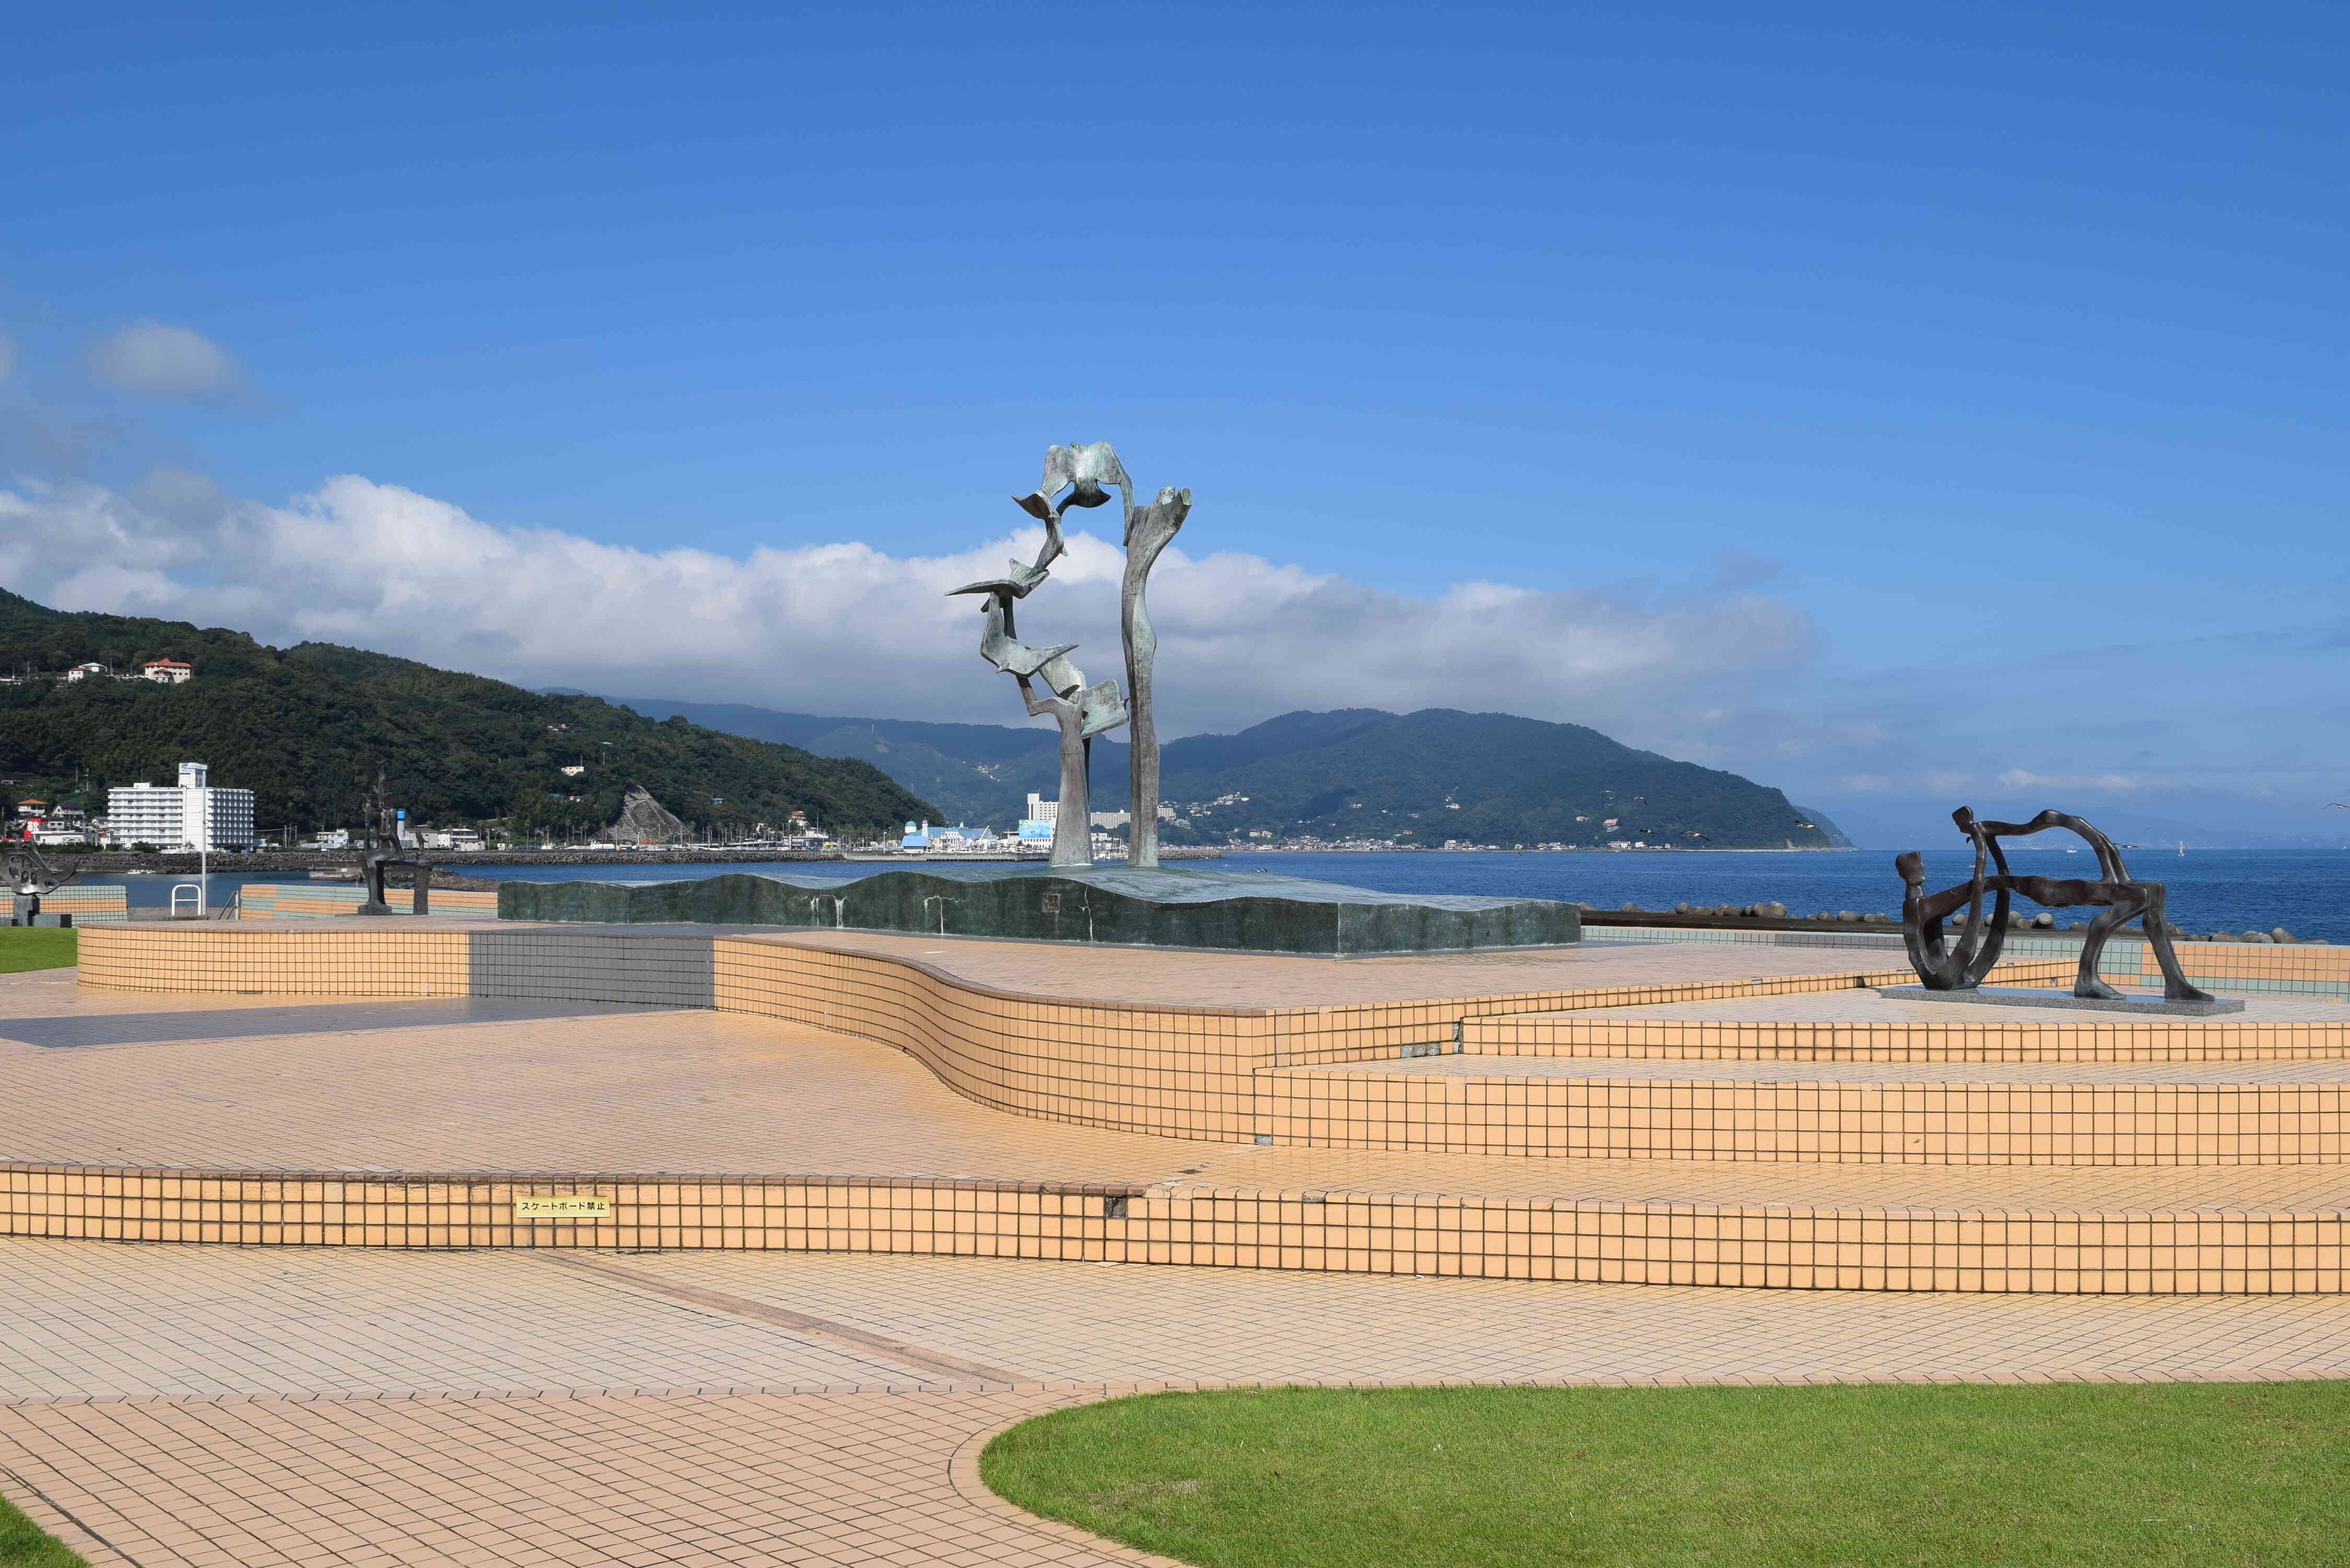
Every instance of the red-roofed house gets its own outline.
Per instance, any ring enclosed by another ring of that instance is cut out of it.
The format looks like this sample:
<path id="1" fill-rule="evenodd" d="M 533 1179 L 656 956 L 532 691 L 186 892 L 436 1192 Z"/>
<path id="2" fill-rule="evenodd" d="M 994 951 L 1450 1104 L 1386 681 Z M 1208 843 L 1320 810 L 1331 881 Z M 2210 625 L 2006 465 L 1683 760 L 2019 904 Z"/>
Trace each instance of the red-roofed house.
<path id="1" fill-rule="evenodd" d="M 151 680 L 166 683 L 184 683 L 192 677 L 192 668 L 188 664 L 170 659 L 161 659 L 142 665 L 142 672 L 145 678 Z"/>

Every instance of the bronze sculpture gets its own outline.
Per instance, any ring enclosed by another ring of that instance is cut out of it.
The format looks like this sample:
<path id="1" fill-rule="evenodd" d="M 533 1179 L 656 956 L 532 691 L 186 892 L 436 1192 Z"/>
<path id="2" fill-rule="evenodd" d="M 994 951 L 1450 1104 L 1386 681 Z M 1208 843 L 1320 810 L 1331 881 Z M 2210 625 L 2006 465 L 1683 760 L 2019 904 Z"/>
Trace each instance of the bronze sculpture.
<path id="1" fill-rule="evenodd" d="M 0 841 L 0 875 L 14 896 L 27 902 L 23 915 L 28 919 L 39 914 L 40 899 L 79 877 L 79 868 L 61 873 L 49 865 L 27 833 L 26 836 Z"/>
<path id="2" fill-rule="evenodd" d="M 1012 563 L 1007 576 L 965 585 L 952 594 L 986 594 L 982 658 L 1017 680 L 1029 714 L 1054 717 L 1061 729 L 1061 780 L 1051 865 L 1090 866 L 1089 755 L 1093 735 L 1131 722 L 1129 865 L 1158 866 L 1159 748 L 1150 708 L 1156 639 L 1144 600 L 1149 571 L 1188 516 L 1191 492 L 1163 488 L 1150 505 L 1136 505 L 1133 486 L 1110 442 L 1050 446 L 1039 487 L 1014 502 L 1046 526 L 1046 537 L 1034 564 Z M 1077 645 L 1029 646 L 1017 641 L 1014 606 L 1049 576 L 1049 566 L 1066 549 L 1061 524 L 1065 510 L 1106 505 L 1112 485 L 1121 495 L 1127 559 L 1121 585 L 1121 628 L 1128 688 L 1122 697 L 1114 680 L 1090 685 L 1066 657 Z"/>
<path id="3" fill-rule="evenodd" d="M 1914 850 L 1897 857 L 1896 868 L 1904 880 L 1903 929 L 1909 959 L 1926 991 L 1971 992 L 2000 961 L 2014 893 L 2052 908 L 2095 907 L 2099 911 L 2089 923 L 2072 994 L 2084 1000 L 2127 1000 L 2098 976 L 2103 950 L 2113 930 L 2137 919 L 2165 977 L 2166 1002 L 2215 1002 L 2186 979 L 2174 950 L 2167 919 L 2165 885 L 2133 880 L 2113 842 L 2087 821 L 2049 809 L 2026 823 L 1979 822 L 1966 806 L 1953 812 L 1953 821 L 1974 846 L 1974 870 L 1970 882 L 1932 894 L 1924 892 L 1923 857 Z M 2050 827 L 2068 829 L 2086 842 L 2099 860 L 2101 880 L 2012 875 L 2000 839 L 2032 835 Z M 1969 911 L 1955 949 L 1947 946 L 1942 921 L 1962 906 Z M 1985 892 L 1996 895 L 1987 934 L 1982 909 Z M 1986 876 L 1987 860 L 1997 871 Z"/>
<path id="4" fill-rule="evenodd" d="M 429 915 L 429 884 L 431 873 L 430 863 L 406 856 L 399 831 L 399 818 L 390 804 L 382 764 L 379 763 L 369 797 L 369 824 L 370 844 L 362 853 L 359 867 L 367 888 L 367 897 L 355 912 L 366 916 L 388 916 L 393 913 L 385 898 L 385 873 L 393 866 L 407 866 L 414 871 L 413 914 Z"/>

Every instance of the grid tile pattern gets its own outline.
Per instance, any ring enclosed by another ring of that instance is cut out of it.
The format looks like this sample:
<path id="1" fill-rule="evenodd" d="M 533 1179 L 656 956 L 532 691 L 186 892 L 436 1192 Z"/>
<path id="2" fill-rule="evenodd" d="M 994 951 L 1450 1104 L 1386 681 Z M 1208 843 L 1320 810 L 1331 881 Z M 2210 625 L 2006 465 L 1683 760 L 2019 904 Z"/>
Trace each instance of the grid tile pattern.
<path id="1" fill-rule="evenodd" d="M 1355 1070 L 1287 1070 L 1268 1079 L 1266 1125 L 1274 1143 L 1524 1158 L 2022 1165 L 2330 1164 L 2343 1160 L 2350 1084 L 2325 1083 L 1967 1083 L 1948 1073 L 1914 1082 L 1878 1077 L 1759 1080 L 1740 1075 L 1666 1075 L 1638 1067 L 1617 1073 L 1514 1074 L 1481 1059 L 1458 1056 Z"/>
<path id="2" fill-rule="evenodd" d="M 2338 1201 L 2298 1211 L 1935 1212 L 1788 1204 L 1751 1206 L 1291 1191 L 1170 1182 L 1133 1192 L 912 1181 L 547 1179 L 231 1177 L 11 1166 L 1 1219 L 10 1234 L 86 1239 L 410 1247 L 696 1248 L 889 1252 L 1373 1273 L 1808 1289 L 2163 1293 L 2340 1293 L 2344 1288 L 2345 1209 Z M 613 1199 L 607 1220 L 518 1223 L 510 1217 L 515 1191 L 596 1192 Z"/>
<path id="3" fill-rule="evenodd" d="M 237 909 L 239 919 L 260 919 L 348 916 L 367 897 L 365 886 L 321 881 L 282 884 L 247 884 L 239 890 Z M 495 889 L 431 888 L 428 906 L 435 915 L 466 913 L 495 915 L 498 907 Z M 414 895 L 411 888 L 386 887 L 385 903 L 398 913 L 406 914 L 412 910 Z"/>
<path id="4" fill-rule="evenodd" d="M 1470 1019 L 1562 1006 L 1605 1008 L 1742 995 L 1809 995 L 1898 980 L 1894 971 L 1802 972 L 1803 957 L 1765 976 L 1673 981 L 1635 971 L 1586 990 L 1253 1009 L 1041 998 L 973 982 L 969 974 L 972 948 L 915 957 L 901 942 L 891 952 L 797 938 L 721 938 L 717 944 L 717 1000 L 722 1010 L 777 1017 L 882 1042 L 914 1055 L 961 1095 L 1025 1116 L 1170 1136 L 1225 1141 L 1265 1134 L 1263 1073 L 1274 1067 L 1393 1056 L 1410 1049 L 1451 1046 Z M 2044 963 L 2024 963 L 2002 973 L 2018 981 L 2045 979 Z M 963 959 L 966 973 L 955 974 L 928 961 L 933 955 Z"/>
<path id="5" fill-rule="evenodd" d="M 1145 1388 L 1272 1382 L 1366 1386 L 1451 1381 L 1627 1384 L 2307 1377 L 2350 1374 L 2350 1304 L 2340 1298 L 2165 1299 L 1810 1294 L 1198 1271 L 1165 1272 L 984 1260 L 683 1253 L 600 1260 L 650 1290 L 509 1253 L 247 1252 L 19 1241 L 0 1244 L 0 1486 L 97 1564 L 607 1563 L 1141 1563 L 1150 1561 L 1010 1510 L 976 1481 L 975 1452 L 1003 1424 L 1068 1402 Z M 952 1360 L 1020 1368 L 1021 1386 L 931 1383 L 761 1321 L 760 1306 Z M 750 1311 L 711 1310 L 666 1296 L 666 1282 Z M 822 1390 L 784 1382 L 837 1374 Z"/>
<path id="6" fill-rule="evenodd" d="M 1284 1182 L 1281 1147 L 1202 1152 L 1194 1166 L 1125 1184 L 878 1176 L 549 1174 L 525 1183 L 509 1171 L 406 1172 L 124 1170 L 76 1162 L 9 1168 L 8 1224 L 31 1234 L 411 1247 L 816 1249 L 1196 1264 L 1236 1268 L 1904 1291 L 2266 1293 L 2341 1291 L 2341 1205 L 2331 1185 L 2170 1187 L 2142 1207 L 2106 1189 L 2055 1210 L 2040 1186 L 2011 1180 L 1972 1209 L 1946 1208 L 1880 1180 L 1840 1202 L 1814 1184 L 1717 1179 L 1702 1199 L 1565 1197 L 1510 1173 L 1530 1163 L 1570 1167 L 1588 1191 L 1596 1166 L 1830 1167 L 1827 1140 L 1794 1159 L 1493 1161 L 1455 1152 L 1360 1149 Z M 93 984 L 256 979 L 314 993 L 377 994 L 385 974 L 473 988 L 486 940 L 545 943 L 513 961 L 558 989 L 611 987 L 613 965 L 560 942 L 639 944 L 642 952 L 708 952 L 711 997 L 721 1011 L 757 1013 L 896 1045 L 966 1098 L 1036 1119 L 1226 1141 L 1271 1136 L 1265 1096 L 1378 1076 L 1384 1093 L 1447 1091 L 1475 1080 L 1425 1071 L 1372 1073 L 1368 1060 L 1463 1040 L 1476 1021 L 1515 1012 L 1800 1000 L 1832 1009 L 1900 971 L 1818 971 L 1816 954 L 1639 949 L 1357 963 L 1128 951 L 1087 954 L 1076 992 L 1020 992 L 1009 981 L 1072 973 L 1067 954 L 980 941 L 925 950 L 922 938 L 717 936 L 700 949 L 658 931 L 603 932 L 417 922 L 412 926 L 240 931 L 132 926 L 98 934 Z M 603 1221 L 515 1222 L 516 1189 L 605 1195 L 614 1211 Z M 2070 970 L 2063 959 L 2019 961 L 2002 979 L 2047 982 Z M 1246 981 L 1272 1006 L 1184 1000 Z M 2234 1132 L 2171 1125 L 2171 1154 Z M 1879 1082 L 1833 1092 L 1892 1096 L 1952 1087 Z M 1786 1129 L 1821 1140 L 1817 1106 L 1786 1110 Z M 2092 1108 L 2086 1139 L 2136 1136 Z M 1090 993 L 1131 981 L 1150 1001 L 1107 1001 Z M 1785 1087 L 1747 1081 L 1721 1092 L 1765 1097 Z M 2051 1084 L 2006 1092 L 2079 1092 Z M 1506 974 L 1518 988 L 1478 992 Z"/>
<path id="7" fill-rule="evenodd" d="M 68 885 L 38 898 L 39 913 L 51 916 L 70 914 L 76 925 L 120 922 L 128 919 L 127 888 L 120 885 Z M 29 917 L 35 900 L 29 896 L 10 892 L 12 917 L 22 920 Z"/>

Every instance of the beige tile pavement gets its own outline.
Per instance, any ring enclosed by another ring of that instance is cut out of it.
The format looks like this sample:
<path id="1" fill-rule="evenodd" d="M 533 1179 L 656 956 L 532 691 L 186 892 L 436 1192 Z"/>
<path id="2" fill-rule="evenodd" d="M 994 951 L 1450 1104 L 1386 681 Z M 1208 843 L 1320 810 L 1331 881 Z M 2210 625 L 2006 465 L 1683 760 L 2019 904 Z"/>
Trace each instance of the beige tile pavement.
<path id="1" fill-rule="evenodd" d="M 1166 1138 L 1011 1116 L 959 1097 L 911 1057 L 877 1044 L 775 1020 L 697 1011 L 614 1008 L 576 1016 L 451 1023 L 446 1002 L 254 1001 L 78 992 L 66 976 L 0 988 L 0 1099 L 43 1108 L 0 1129 L 0 1159 L 245 1170 L 672 1172 L 953 1178 L 1063 1183 L 1126 1182 L 1178 1191 L 1368 1192 L 1546 1201 L 1953 1211 L 2110 1212 L 2117 1210 L 2330 1210 L 2350 1201 L 2350 1167 L 1983 1167 L 1661 1160 L 1526 1160 L 1470 1155 L 1262 1147 Z M 101 1018 L 252 1016 L 287 1030 L 361 1008 L 367 1027 L 56 1048 L 10 1037 L 79 1002 Z M 1585 1075 L 1736 1077 L 1735 1063 L 1437 1056 L 1380 1067 L 1458 1072 L 1471 1061 L 1519 1076 L 1554 1060 Z M 2226 1064 L 2230 1080 L 2252 1072 L 2303 1082 L 2310 1063 Z M 1810 1081 L 1847 1073 L 1844 1064 L 1793 1064 L 1783 1071 Z M 2166 1080 L 2193 1075 L 2184 1063 L 2161 1069 Z M 1986 1074 L 2011 1082 L 2021 1069 L 2002 1064 Z M 434 1022 L 398 1027 L 406 1009 Z M 200 999 L 237 1009 L 190 1009 Z"/>
<path id="2" fill-rule="evenodd" d="M 1015 1513 L 978 1490 L 971 1460 L 986 1434 L 1025 1415 L 1132 1386 L 1249 1382 L 1807 1382 L 1829 1379 L 2257 1378 L 2350 1376 L 2350 1302 L 2340 1298 L 2095 1298 L 1894 1296 L 1352 1277 L 831 1254 L 598 1255 L 603 1276 L 513 1253 L 364 1253 L 10 1241 L 0 1244 L 0 1488 L 100 1564 L 789 1563 L 1090 1564 L 1147 1561 Z M 710 1303 L 765 1303 L 810 1323 L 1017 1371 L 1021 1386 L 939 1380 Z"/>

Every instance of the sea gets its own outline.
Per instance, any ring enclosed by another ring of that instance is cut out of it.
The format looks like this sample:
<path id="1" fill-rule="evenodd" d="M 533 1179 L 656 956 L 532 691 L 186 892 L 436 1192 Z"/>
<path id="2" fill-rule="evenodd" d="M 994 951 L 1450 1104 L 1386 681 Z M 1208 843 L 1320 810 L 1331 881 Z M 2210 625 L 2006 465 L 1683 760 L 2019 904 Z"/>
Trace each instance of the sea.
<path id="1" fill-rule="evenodd" d="M 1273 872 L 1399 893 L 1446 893 L 1553 898 L 1590 903 L 1606 912 L 1630 901 L 1649 909 L 1780 901 L 1795 916 L 1846 910 L 1898 917 L 1902 890 L 1890 851 L 1262 853 L 1230 852 L 1220 861 L 1190 863 L 1224 870 Z M 2171 920 L 2192 932 L 2286 929 L 2300 938 L 2350 942 L 2350 848 L 2137 850 L 2125 855 L 2136 877 L 2167 884 Z M 492 879 L 669 880 L 743 872 L 851 877 L 873 874 L 896 863 L 866 861 L 577 867 L 462 866 L 466 874 Z M 2021 874 L 2094 877 L 2096 863 L 2087 853 L 2020 846 L 2011 849 L 2012 867 Z M 124 884 L 136 909 L 165 907 L 172 888 L 195 877 L 151 875 L 92 877 L 87 882 Z M 1971 870 L 1971 854 L 1963 849 L 1927 852 L 1929 887 L 1940 888 L 1965 881 Z M 216 907 L 242 884 L 298 880 L 294 875 L 221 872 L 211 876 L 207 902 Z M 2087 916 L 2059 914 L 2061 924 Z"/>

